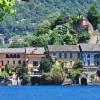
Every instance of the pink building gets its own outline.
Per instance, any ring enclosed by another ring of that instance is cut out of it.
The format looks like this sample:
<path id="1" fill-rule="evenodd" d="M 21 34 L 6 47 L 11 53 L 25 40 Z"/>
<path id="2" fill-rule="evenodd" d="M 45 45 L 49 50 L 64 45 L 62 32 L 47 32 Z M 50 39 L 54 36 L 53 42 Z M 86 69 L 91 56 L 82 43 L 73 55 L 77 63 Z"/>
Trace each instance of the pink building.
<path id="1" fill-rule="evenodd" d="M 46 57 L 44 53 L 45 52 L 44 48 L 40 47 L 34 47 L 32 48 L 29 47 L 25 48 L 0 48 L 0 69 L 4 68 L 5 65 L 8 64 L 13 67 L 17 66 L 18 65 L 25 66 L 26 64 L 28 68 L 32 70 L 37 69 L 39 68 L 41 59 L 45 57 Z"/>

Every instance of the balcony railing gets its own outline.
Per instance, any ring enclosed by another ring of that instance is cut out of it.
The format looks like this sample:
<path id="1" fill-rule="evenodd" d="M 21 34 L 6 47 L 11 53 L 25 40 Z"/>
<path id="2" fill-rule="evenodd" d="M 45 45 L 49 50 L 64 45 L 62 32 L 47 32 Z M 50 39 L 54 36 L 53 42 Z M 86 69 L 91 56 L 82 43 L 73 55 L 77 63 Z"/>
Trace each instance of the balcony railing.
<path id="1" fill-rule="evenodd" d="M 29 75 L 32 77 L 41 77 L 42 75 L 43 74 L 39 72 L 35 73 L 33 72 Z"/>
<path id="2" fill-rule="evenodd" d="M 86 66 L 84 67 L 85 71 L 95 72 L 100 69 L 100 67 L 96 66 Z"/>

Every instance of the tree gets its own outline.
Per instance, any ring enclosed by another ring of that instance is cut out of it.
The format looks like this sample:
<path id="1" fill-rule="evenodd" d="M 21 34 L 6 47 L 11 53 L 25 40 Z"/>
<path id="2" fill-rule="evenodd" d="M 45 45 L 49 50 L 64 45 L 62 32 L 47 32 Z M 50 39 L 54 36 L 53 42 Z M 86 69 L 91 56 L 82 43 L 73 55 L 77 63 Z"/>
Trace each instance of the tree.
<path id="1" fill-rule="evenodd" d="M 18 76 L 18 77 L 22 78 L 24 74 L 28 74 L 28 69 L 26 67 L 20 66 L 16 66 L 16 72 Z"/>
<path id="2" fill-rule="evenodd" d="M 44 46 L 44 47 L 48 45 L 50 38 L 48 34 L 46 34 L 42 35 L 44 34 L 40 35 L 34 39 L 33 40 L 31 44 L 33 46 L 37 46 L 41 47 Z"/>
<path id="3" fill-rule="evenodd" d="M 77 41 L 76 37 L 75 37 L 68 32 L 64 35 L 64 42 L 67 44 L 76 44 L 77 42 Z"/>
<path id="4" fill-rule="evenodd" d="M 63 38 L 62 37 L 59 33 L 54 30 L 50 36 L 50 39 L 49 44 L 53 44 L 51 45 L 55 44 L 58 45 L 56 44 L 61 44 L 63 42 Z"/>
<path id="5" fill-rule="evenodd" d="M 23 73 L 22 82 L 21 84 L 23 85 L 26 85 L 30 83 L 30 78 L 29 74 L 25 73 L 24 75 Z"/>
<path id="6" fill-rule="evenodd" d="M 94 29 L 97 29 L 98 23 L 100 23 L 100 15 L 96 9 L 96 7 L 95 6 L 91 6 L 89 10 L 88 9 L 87 17 L 90 23 L 93 25 Z"/>
<path id="7" fill-rule="evenodd" d="M 50 62 L 51 61 L 46 58 L 45 58 L 41 60 L 40 65 L 40 71 L 46 72 L 50 72 L 50 71 L 52 67 L 52 63 Z"/>
<path id="8" fill-rule="evenodd" d="M 53 67 L 51 71 L 53 81 L 59 83 L 61 83 L 64 79 L 63 75 L 64 75 L 63 69 L 60 67 Z"/>
<path id="9" fill-rule="evenodd" d="M 0 78 L 7 79 L 8 79 L 8 75 L 9 76 L 7 72 L 6 71 L 2 71 L 1 73 L 0 71 Z"/>
<path id="10" fill-rule="evenodd" d="M 78 37 L 78 42 L 80 43 L 87 42 L 90 38 L 90 34 L 87 32 L 83 32 L 79 34 Z"/>
<path id="11" fill-rule="evenodd" d="M 9 75 L 10 69 L 10 67 L 7 63 L 5 66 L 5 73 L 6 71 Z"/>
<path id="12" fill-rule="evenodd" d="M 48 20 L 44 20 L 46 21 L 43 21 L 43 23 L 39 24 L 37 30 L 37 35 L 46 34 L 47 34 L 51 26 L 51 24 Z"/>
<path id="13" fill-rule="evenodd" d="M 1 22 L 6 14 L 11 14 L 11 15 L 15 13 L 16 11 L 13 9 L 12 8 L 15 4 L 15 0 L 0 0 L 0 20 Z"/>
<path id="14" fill-rule="evenodd" d="M 18 76 L 21 80 L 22 78 L 22 83 L 21 84 L 23 85 L 27 85 L 30 81 L 30 75 L 28 73 L 28 68 L 22 66 L 18 66 L 17 65 L 16 70 L 17 78 Z"/>
<path id="15" fill-rule="evenodd" d="M 83 62 L 79 60 L 75 61 L 75 62 L 73 66 L 74 70 L 75 69 L 83 68 Z"/>

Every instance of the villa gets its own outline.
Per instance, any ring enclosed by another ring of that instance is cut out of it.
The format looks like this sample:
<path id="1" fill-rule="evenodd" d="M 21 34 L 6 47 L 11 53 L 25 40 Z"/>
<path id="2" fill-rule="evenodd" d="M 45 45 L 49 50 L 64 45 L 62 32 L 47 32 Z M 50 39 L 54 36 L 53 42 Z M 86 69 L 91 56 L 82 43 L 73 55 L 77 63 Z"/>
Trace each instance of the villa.
<path id="1" fill-rule="evenodd" d="M 73 65 L 75 61 L 78 61 L 76 60 L 80 59 L 80 51 L 77 45 L 48 45 L 48 49 L 49 55 L 50 55 L 52 59 L 56 59 L 56 65 L 60 66 L 59 65 L 59 62 L 64 62 L 64 67 L 71 68 L 72 68 Z"/>
<path id="2" fill-rule="evenodd" d="M 40 62 L 42 58 L 46 57 L 44 53 L 45 52 L 44 48 L 40 47 L 34 47 L 32 48 L 28 47 L 26 48 L 0 48 L 0 69 L 5 68 L 3 67 L 7 64 L 11 66 L 12 67 L 14 67 L 18 65 L 23 66 L 27 66 L 30 71 L 33 71 L 37 69 L 38 70 L 39 65 L 40 67 Z"/>
<path id="3" fill-rule="evenodd" d="M 56 65 L 59 65 L 59 62 L 64 62 L 64 67 L 71 68 L 72 68 L 73 65 L 75 61 L 80 60 L 84 61 L 83 62 L 84 68 L 93 69 L 91 70 L 96 70 L 100 68 L 100 44 L 81 44 L 79 45 L 48 45 L 48 49 L 49 55 L 50 55 L 52 59 L 56 59 Z"/>

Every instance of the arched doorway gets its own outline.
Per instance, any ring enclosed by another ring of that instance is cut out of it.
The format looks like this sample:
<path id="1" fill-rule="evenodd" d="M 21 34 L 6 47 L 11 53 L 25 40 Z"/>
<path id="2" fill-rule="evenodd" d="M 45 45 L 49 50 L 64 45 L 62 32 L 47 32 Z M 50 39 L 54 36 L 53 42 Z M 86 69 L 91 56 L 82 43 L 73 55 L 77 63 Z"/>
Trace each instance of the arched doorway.
<path id="1" fill-rule="evenodd" d="M 82 79 L 81 77 L 81 85 L 87 85 L 87 80 L 84 76 Z"/>
<path id="2" fill-rule="evenodd" d="M 100 54 L 96 54 L 94 57 L 94 63 L 96 67 L 100 67 Z"/>

